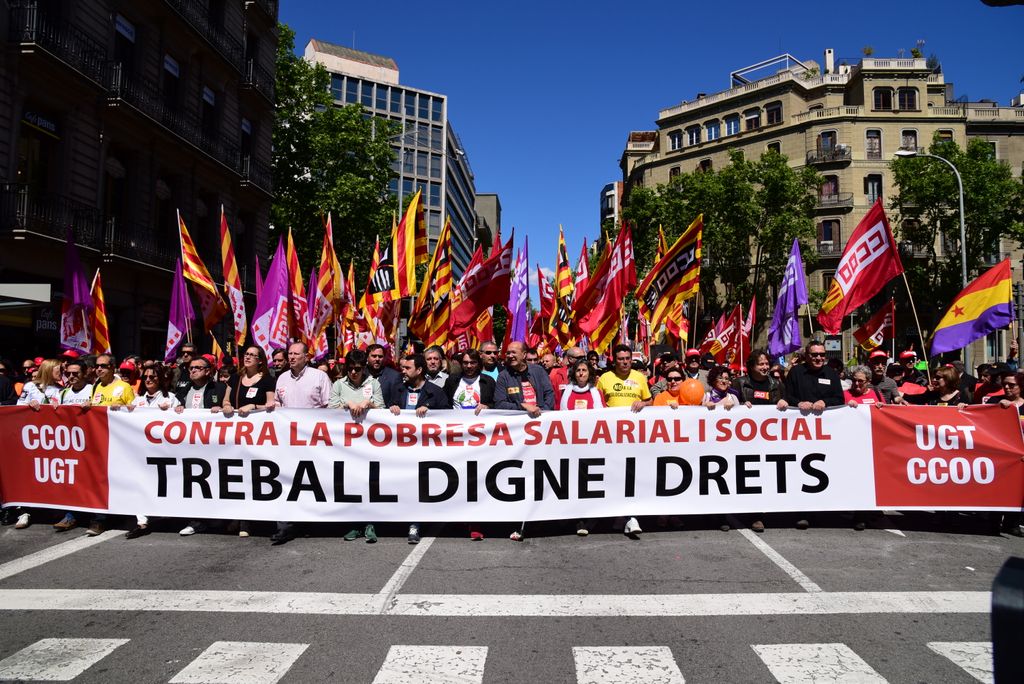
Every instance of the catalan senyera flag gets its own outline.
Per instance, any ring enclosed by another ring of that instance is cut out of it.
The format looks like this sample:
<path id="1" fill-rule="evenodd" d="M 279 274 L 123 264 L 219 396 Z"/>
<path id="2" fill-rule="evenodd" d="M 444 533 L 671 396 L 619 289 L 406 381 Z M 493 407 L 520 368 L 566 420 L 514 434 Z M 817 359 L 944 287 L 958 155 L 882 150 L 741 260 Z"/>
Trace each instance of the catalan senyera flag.
<path id="1" fill-rule="evenodd" d="M 204 318 L 204 328 L 207 332 L 227 314 L 228 307 L 221 296 L 207 268 L 198 253 L 179 211 L 177 215 L 182 256 L 182 273 L 184 278 L 192 282 L 199 299 Z"/>
<path id="2" fill-rule="evenodd" d="M 1006 259 L 979 276 L 954 298 L 949 308 L 933 332 L 931 351 L 933 355 L 963 348 L 975 340 L 1010 324 L 1016 318 L 1012 298 L 1011 265 L 1010 260 Z"/>
<path id="3" fill-rule="evenodd" d="M 662 226 L 659 224 L 658 235 L 658 242 L 655 255 L 654 263 L 658 263 L 661 259 L 668 250 L 667 240 Z"/>
<path id="4" fill-rule="evenodd" d="M 221 368 L 223 359 L 223 350 L 219 342 L 211 330 L 209 334 L 211 338 L 211 354 L 215 360 L 214 367 L 217 369 Z"/>
<path id="5" fill-rule="evenodd" d="M 699 290 L 702 233 L 703 225 L 700 214 L 655 264 L 637 289 L 636 295 L 640 311 L 648 320 L 652 329 L 657 330 L 677 300 L 686 300 L 696 295 Z"/>
<path id="6" fill-rule="evenodd" d="M 105 306 L 105 296 L 103 291 L 100 270 L 97 269 L 92 285 L 91 292 L 93 308 L 90 314 L 92 336 L 93 354 L 111 354 L 109 336 L 109 329 Z"/>
<path id="7" fill-rule="evenodd" d="M 449 217 L 446 221 L 436 244 L 408 325 L 411 331 L 424 342 L 426 346 L 446 345 L 448 340 L 452 285 L 451 252 L 451 225 Z"/>
<path id="8" fill-rule="evenodd" d="M 286 245 L 286 254 L 290 300 L 290 312 L 289 331 L 292 338 L 303 342 L 311 349 L 313 340 L 309 334 L 307 322 L 307 313 L 308 305 L 303 278 L 294 242 L 291 228 L 289 227 Z"/>
<path id="9" fill-rule="evenodd" d="M 220 225 L 221 251 L 224 279 L 224 290 L 233 313 L 235 348 L 240 350 L 245 342 L 247 326 L 246 314 L 242 286 L 239 275 L 230 233 L 223 206 L 222 204 Z"/>
<path id="10" fill-rule="evenodd" d="M 425 262 L 429 257 L 427 252 L 425 219 L 421 199 L 422 191 L 418 191 L 408 202 L 402 220 L 393 226 L 390 240 L 381 248 L 380 257 L 376 266 L 372 268 L 370 275 L 370 288 L 367 294 L 374 302 L 379 303 L 416 295 L 416 284 L 415 269 L 417 264 Z"/>
<path id="11" fill-rule="evenodd" d="M 315 284 L 311 280 L 307 315 L 310 339 L 316 341 L 340 311 L 342 292 L 341 281 L 342 277 L 340 267 L 333 243 L 333 233 L 330 214 L 325 221 L 321 258 Z"/>
<path id="12" fill-rule="evenodd" d="M 855 229 L 846 245 L 827 294 L 818 314 L 818 321 L 829 334 L 837 334 L 842 328 L 842 321 L 845 316 L 877 294 L 891 279 L 904 272 L 893 235 L 879 198 Z"/>
<path id="13" fill-rule="evenodd" d="M 552 335 L 557 344 L 565 345 L 572 339 L 573 315 L 572 303 L 575 287 L 562 227 L 559 225 L 559 236 L 557 252 L 554 291 L 554 305 L 550 320 Z"/>
<path id="14" fill-rule="evenodd" d="M 895 313 L 894 300 L 891 299 L 864 324 L 853 333 L 855 339 L 861 348 L 869 352 L 880 347 L 886 339 L 892 339 L 895 335 Z"/>

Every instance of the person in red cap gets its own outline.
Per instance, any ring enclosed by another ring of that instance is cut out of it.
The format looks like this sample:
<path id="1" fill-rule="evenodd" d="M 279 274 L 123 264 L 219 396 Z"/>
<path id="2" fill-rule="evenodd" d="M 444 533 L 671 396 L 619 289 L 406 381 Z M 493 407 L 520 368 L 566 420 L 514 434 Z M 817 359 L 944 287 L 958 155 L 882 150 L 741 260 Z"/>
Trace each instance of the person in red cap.
<path id="1" fill-rule="evenodd" d="M 687 349 L 684 356 L 684 373 L 688 379 L 698 379 L 704 387 L 705 393 L 709 392 L 711 388 L 708 381 L 708 371 L 701 368 L 702 355 L 698 349 Z"/>
<path id="2" fill-rule="evenodd" d="M 137 396 L 140 391 L 141 382 L 136 365 L 131 359 L 126 359 L 120 363 L 118 370 L 118 374 L 120 378 L 131 386 Z"/>
<path id="3" fill-rule="evenodd" d="M 894 380 L 886 375 L 886 370 L 888 363 L 888 356 L 886 352 L 881 350 L 875 350 L 869 355 L 868 366 L 871 372 L 868 384 L 880 394 L 884 402 L 888 404 L 897 403 L 903 403 L 902 397 L 897 384 Z"/>
<path id="4" fill-rule="evenodd" d="M 907 350 L 900 353 L 899 358 L 900 363 L 904 366 L 905 370 L 904 382 L 912 382 L 923 387 L 928 387 L 927 377 L 916 368 L 917 360 L 917 354 L 912 350 Z"/>

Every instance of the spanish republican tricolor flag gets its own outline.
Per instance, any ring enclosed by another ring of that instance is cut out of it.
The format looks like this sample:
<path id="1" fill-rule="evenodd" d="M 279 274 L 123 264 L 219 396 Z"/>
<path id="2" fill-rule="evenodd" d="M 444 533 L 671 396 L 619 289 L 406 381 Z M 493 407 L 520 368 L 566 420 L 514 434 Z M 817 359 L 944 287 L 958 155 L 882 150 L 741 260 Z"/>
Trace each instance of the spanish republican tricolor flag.
<path id="1" fill-rule="evenodd" d="M 224 289 L 232 310 L 235 333 L 234 337 L 236 350 L 240 350 L 245 341 L 247 325 L 246 314 L 242 289 L 230 233 L 226 219 L 223 205 L 222 204 L 220 226 L 221 250 L 224 280 Z M 239 357 L 242 352 L 238 351 Z"/>
<path id="2" fill-rule="evenodd" d="M 974 341 L 1008 325 L 1016 318 L 1012 300 L 1011 271 L 1010 259 L 1006 259 L 977 278 L 955 298 L 933 332 L 931 351 L 933 355 L 962 348 Z"/>
<path id="3" fill-rule="evenodd" d="M 228 309 L 205 265 L 198 253 L 179 211 L 177 215 L 182 256 L 182 273 L 184 278 L 192 282 L 200 301 L 204 319 L 204 328 L 207 332 L 226 315 Z"/>
<path id="4" fill-rule="evenodd" d="M 702 222 L 702 215 L 699 215 L 683 233 L 672 247 L 667 250 L 657 262 L 637 289 L 636 295 L 641 313 L 648 319 L 652 330 L 658 330 L 661 324 L 671 311 L 674 304 L 693 297 L 699 290 L 699 281 L 701 260 Z"/>

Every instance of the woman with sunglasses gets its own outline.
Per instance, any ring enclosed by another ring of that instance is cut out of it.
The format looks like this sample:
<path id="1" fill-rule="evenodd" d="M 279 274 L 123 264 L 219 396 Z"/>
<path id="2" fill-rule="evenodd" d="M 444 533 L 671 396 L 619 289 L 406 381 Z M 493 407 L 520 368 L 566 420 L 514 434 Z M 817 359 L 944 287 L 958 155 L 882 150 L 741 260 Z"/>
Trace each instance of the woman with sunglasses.
<path id="1" fill-rule="evenodd" d="M 271 408 L 275 405 L 275 382 L 268 372 L 266 355 L 263 349 L 253 344 L 244 349 L 242 360 L 242 366 L 237 374 L 231 376 L 227 383 L 227 390 L 221 405 L 210 408 L 213 413 L 221 411 L 229 418 L 236 409 L 241 417 L 246 417 L 252 410 Z"/>
<path id="2" fill-rule="evenodd" d="M 929 389 L 919 394 L 905 394 L 904 398 L 908 403 L 916 405 L 941 406 L 958 406 L 965 403 L 959 390 L 960 378 L 959 372 L 951 366 L 946 366 L 933 371 Z"/>
<path id="3" fill-rule="evenodd" d="M 685 379 L 684 373 L 677 366 L 667 371 L 665 375 L 666 388 L 655 396 L 653 402 L 653 406 L 668 406 L 674 409 L 687 403 L 680 398 L 680 392 L 682 384 Z"/>

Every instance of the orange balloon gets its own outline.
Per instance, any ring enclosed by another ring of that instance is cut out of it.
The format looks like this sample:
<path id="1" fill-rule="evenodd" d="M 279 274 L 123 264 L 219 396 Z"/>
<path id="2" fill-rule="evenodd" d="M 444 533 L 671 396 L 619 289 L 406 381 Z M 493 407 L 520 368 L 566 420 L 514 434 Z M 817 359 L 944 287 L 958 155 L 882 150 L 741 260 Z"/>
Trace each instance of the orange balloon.
<path id="1" fill-rule="evenodd" d="M 681 385 L 679 392 L 679 397 L 682 404 L 689 405 L 700 405 L 703 401 L 705 394 L 704 386 L 698 379 L 692 378 L 687 378 Z"/>

